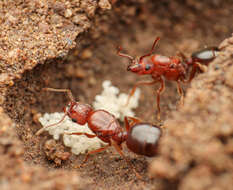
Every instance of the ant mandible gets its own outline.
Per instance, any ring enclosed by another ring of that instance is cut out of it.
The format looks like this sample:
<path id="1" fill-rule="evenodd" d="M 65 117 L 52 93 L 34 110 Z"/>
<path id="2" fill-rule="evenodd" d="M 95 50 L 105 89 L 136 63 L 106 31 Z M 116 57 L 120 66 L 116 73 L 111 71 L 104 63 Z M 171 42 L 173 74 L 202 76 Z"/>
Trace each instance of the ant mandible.
<path id="1" fill-rule="evenodd" d="M 40 135 L 46 128 L 60 124 L 65 118 L 67 116 L 74 122 L 76 122 L 81 125 L 85 125 L 87 123 L 89 127 L 94 134 L 90 134 L 81 132 L 67 133 L 65 134 L 72 135 L 84 135 L 90 138 L 97 137 L 103 141 L 109 144 L 104 147 L 88 152 L 84 160 L 80 166 L 82 166 L 88 159 L 89 155 L 103 151 L 108 147 L 113 146 L 117 151 L 126 161 L 132 168 L 138 178 L 141 178 L 132 165 L 126 158 L 122 150 L 122 143 L 126 142 L 127 147 L 133 152 L 140 155 L 143 155 L 151 157 L 156 155 L 159 140 L 162 134 L 160 127 L 149 123 L 143 122 L 136 118 L 132 117 L 125 117 L 124 119 L 126 130 L 123 130 L 116 118 L 106 110 L 94 110 L 90 105 L 79 102 L 76 102 L 70 90 L 68 89 L 62 89 L 44 88 L 44 90 L 58 92 L 62 92 L 67 93 L 70 100 L 69 104 L 64 110 L 64 115 L 60 121 L 51 125 L 42 128 L 35 134 Z M 129 120 L 133 121 L 130 124 Z"/>
<path id="2" fill-rule="evenodd" d="M 151 75 L 151 76 L 153 80 L 151 81 L 141 81 L 136 83 L 130 92 L 126 105 L 128 104 L 130 99 L 133 95 L 134 94 L 137 87 L 141 85 L 152 85 L 158 82 L 160 83 L 160 87 L 157 91 L 157 119 L 160 120 L 160 96 L 163 91 L 164 91 L 165 87 L 165 85 L 163 77 L 168 80 L 175 81 L 177 82 L 177 86 L 178 92 L 182 98 L 180 100 L 182 104 L 183 102 L 183 91 L 181 87 L 180 82 L 184 81 L 186 72 L 186 65 L 182 63 L 180 59 L 176 57 L 170 57 L 159 55 L 156 54 L 152 55 L 154 49 L 157 43 L 160 39 L 161 38 L 157 37 L 154 42 L 150 52 L 140 57 L 139 59 L 123 53 L 121 53 L 122 48 L 120 46 L 118 49 L 117 53 L 119 56 L 128 58 L 130 60 L 130 64 L 128 65 L 127 70 L 135 73 L 139 75 L 147 75 L 145 74 Z M 152 56 L 149 58 L 147 57 Z"/>

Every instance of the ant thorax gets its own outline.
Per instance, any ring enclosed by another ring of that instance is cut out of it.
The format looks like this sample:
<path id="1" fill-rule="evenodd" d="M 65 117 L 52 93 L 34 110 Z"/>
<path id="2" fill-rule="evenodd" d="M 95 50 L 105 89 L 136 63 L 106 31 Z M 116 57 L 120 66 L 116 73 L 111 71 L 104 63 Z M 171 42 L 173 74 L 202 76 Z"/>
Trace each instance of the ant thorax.
<path id="1" fill-rule="evenodd" d="M 161 55 L 155 55 L 151 57 L 151 60 L 155 63 L 163 64 L 167 64 L 171 62 L 169 61 L 171 61 L 169 57 Z"/>

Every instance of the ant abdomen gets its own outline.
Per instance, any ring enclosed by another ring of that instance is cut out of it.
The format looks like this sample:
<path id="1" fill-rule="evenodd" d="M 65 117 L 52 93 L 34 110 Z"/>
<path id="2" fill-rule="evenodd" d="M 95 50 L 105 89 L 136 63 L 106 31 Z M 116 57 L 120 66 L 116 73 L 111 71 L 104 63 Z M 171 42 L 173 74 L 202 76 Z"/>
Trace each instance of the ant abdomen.
<path id="1" fill-rule="evenodd" d="M 199 62 L 203 64 L 207 64 L 213 60 L 217 55 L 220 50 L 219 51 L 218 47 L 209 47 L 204 49 L 203 49 L 199 51 L 193 53 L 191 57 L 192 57 L 193 60 Z"/>
<path id="2" fill-rule="evenodd" d="M 133 152 L 140 155 L 144 155 L 150 157 L 155 156 L 157 152 L 157 146 L 162 133 L 161 129 L 158 127 L 154 125 L 147 123 L 139 123 L 133 126 L 132 126 L 128 132 L 128 136 L 126 140 L 127 147 Z"/>

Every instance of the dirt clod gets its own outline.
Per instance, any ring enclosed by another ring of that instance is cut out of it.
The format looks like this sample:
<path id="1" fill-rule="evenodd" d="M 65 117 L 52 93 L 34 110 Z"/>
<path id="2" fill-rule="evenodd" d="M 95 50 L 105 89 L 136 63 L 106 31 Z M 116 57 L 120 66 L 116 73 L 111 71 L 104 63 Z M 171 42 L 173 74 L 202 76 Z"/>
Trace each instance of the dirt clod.
<path id="1" fill-rule="evenodd" d="M 44 147 L 44 151 L 46 155 L 47 159 L 55 162 L 56 166 L 60 166 L 62 163 L 62 161 L 64 161 L 68 160 L 71 155 L 71 153 L 67 152 L 64 150 L 64 146 L 61 144 L 56 142 L 55 140 L 51 139 L 52 140 L 47 140 L 45 143 Z"/>
<path id="2" fill-rule="evenodd" d="M 49 171 L 46 168 L 33 165 L 29 166 L 23 160 L 23 156 L 24 150 L 21 142 L 17 137 L 15 129 L 14 124 L 6 114 L 2 110 L 0 107 L 0 162 L 3 164 L 0 164 L 0 180 L 1 178 L 0 189 L 6 190 L 17 189 L 30 190 L 32 186 L 34 188 L 32 189 L 41 190 L 56 189 L 60 190 L 65 189 L 77 189 L 85 187 L 86 182 L 80 179 L 79 175 L 77 173 L 68 171 Z"/>

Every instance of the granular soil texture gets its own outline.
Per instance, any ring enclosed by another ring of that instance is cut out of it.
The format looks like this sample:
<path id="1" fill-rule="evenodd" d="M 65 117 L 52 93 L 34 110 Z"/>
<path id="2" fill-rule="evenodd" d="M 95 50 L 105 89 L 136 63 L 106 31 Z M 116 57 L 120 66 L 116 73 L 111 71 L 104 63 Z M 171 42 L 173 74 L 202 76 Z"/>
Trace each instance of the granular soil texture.
<path id="1" fill-rule="evenodd" d="M 30 70 L 35 67 L 38 63 L 43 63 L 47 60 L 65 56 L 70 48 L 74 48 L 76 44 L 75 40 L 78 35 L 88 29 L 91 25 L 91 19 L 95 16 L 97 7 L 98 8 L 103 10 L 112 8 L 108 1 L 99 1 L 101 2 L 86 0 L 75 0 L 67 1 L 63 0 L 59 1 L 51 0 L 46 1 L 34 0 L 30 1 L 18 0 L 0 1 L 0 22 L 1 26 L 0 41 L 1 45 L 0 52 L 0 70 L 1 68 L 0 77 L 0 84 L 6 84 L 13 85 L 12 79 L 16 78 L 20 78 L 22 73 L 26 70 Z"/>
<path id="2" fill-rule="evenodd" d="M 9 189 L 23 189 L 27 190 L 32 189 L 41 190 L 56 189 L 60 190 L 65 189 L 80 189 L 84 187 L 88 187 L 88 183 L 81 180 L 79 176 L 76 172 L 60 170 L 61 171 L 50 171 L 44 167 L 26 164 L 23 159 L 24 150 L 21 142 L 18 138 L 16 133 L 14 124 L 8 116 L 4 113 L 2 107 L 0 110 L 0 163 L 1 161 L 0 170 L 0 186 L 2 190 Z"/>
<path id="3" fill-rule="evenodd" d="M 176 182 L 179 189 L 183 190 L 188 189 L 194 190 L 215 189 L 231 190 L 233 186 L 233 133 L 233 119 L 232 121 L 233 112 L 233 37 L 227 39 L 220 45 L 221 51 L 220 55 L 211 63 L 207 72 L 197 77 L 193 82 L 191 88 L 187 90 L 184 106 L 178 112 L 174 112 L 170 118 L 165 121 L 166 134 L 161 141 L 160 154 L 152 163 L 150 167 L 150 172 L 152 176 L 166 181 L 165 185 Z"/>
<path id="4" fill-rule="evenodd" d="M 204 87 L 206 80 L 215 79 L 216 73 L 211 71 L 196 78 L 190 89 L 188 84 L 183 88 L 188 89 L 184 107 L 176 115 L 176 104 L 179 99 L 175 85 L 170 82 L 166 82 L 166 89 L 161 98 L 162 118 L 165 122 L 164 133 L 157 159 L 152 163 L 150 173 L 152 180 L 147 176 L 147 168 L 151 160 L 145 157 L 136 155 L 130 152 L 124 147 L 125 154 L 138 172 L 143 176 L 143 180 L 138 180 L 127 163 L 112 149 L 92 156 L 83 168 L 75 168 L 82 162 L 84 155 L 75 156 L 71 154 L 69 149 L 65 147 L 61 141 L 55 141 L 46 133 L 38 137 L 34 134 L 41 126 L 38 121 L 38 117 L 45 112 L 61 111 L 67 103 L 67 99 L 63 94 L 45 93 L 40 90 L 44 87 L 65 88 L 71 89 L 77 99 L 83 102 L 92 103 L 96 94 L 101 93 L 101 83 L 107 79 L 126 93 L 138 80 L 148 77 L 140 77 L 126 71 L 127 61 L 117 56 L 115 51 L 116 45 L 121 45 L 128 54 L 135 55 L 142 55 L 149 50 L 156 36 L 161 36 L 161 41 L 155 53 L 167 55 L 175 55 L 178 49 L 188 55 L 207 44 L 216 45 L 229 36 L 233 28 L 231 21 L 231 14 L 233 6 L 229 1 L 188 1 L 178 0 L 169 2 L 165 0 L 157 1 L 136 0 L 122 1 L 113 1 L 111 6 L 107 0 L 94 1 L 90 0 L 56 1 L 38 1 L 17 1 L 1 2 L 3 18 L 1 24 L 4 29 L 1 39 L 5 44 L 0 55 L 1 73 L 1 92 L 0 100 L 6 114 L 1 111 L 1 117 L 5 127 L 0 133 L 5 137 L 7 143 L 2 143 L 1 159 L 9 160 L 9 164 L 3 165 L 0 172 L 2 181 L 0 185 L 6 189 L 11 189 L 17 185 L 18 189 L 26 189 L 30 187 L 37 189 L 144 189 L 182 189 L 195 187 L 199 173 L 206 177 L 207 184 L 221 181 L 230 185 L 231 167 L 220 167 L 223 162 L 215 160 L 216 156 L 212 160 L 197 149 L 197 152 L 185 154 L 186 143 L 191 152 L 190 141 L 194 146 L 196 141 L 202 143 L 199 139 L 207 138 L 208 148 L 208 137 L 214 133 L 210 128 L 200 127 L 201 133 L 192 133 L 198 135 L 194 139 L 189 135 L 188 130 L 168 123 L 185 122 L 197 117 L 205 126 L 211 116 L 221 103 L 217 103 L 203 114 L 200 110 L 208 109 L 206 103 L 194 105 L 187 103 L 195 98 L 198 92 L 196 83 Z M 142 87 L 142 94 L 139 107 L 136 111 L 136 115 L 146 121 L 155 122 L 155 87 Z M 217 70 L 222 74 L 216 82 L 210 82 L 206 87 L 212 94 L 215 90 L 214 86 L 222 78 L 227 78 L 227 83 L 219 84 L 222 89 L 228 89 L 231 82 L 228 66 L 221 66 Z M 220 156 L 232 164 L 230 149 L 230 134 L 226 137 L 217 135 L 212 138 L 221 141 L 223 149 Z M 227 95 L 223 95 L 226 109 L 221 108 L 222 112 L 226 113 L 222 122 L 232 113 L 226 105 Z M 228 65 L 226 60 L 229 60 L 229 50 L 223 49 L 222 53 L 224 65 Z M 10 142 L 19 152 L 12 155 L 5 144 Z M 27 33 L 28 40 L 18 40 L 13 38 Z M 214 144 L 211 151 L 219 153 L 218 146 Z M 28 25 L 22 24 L 21 20 L 28 20 Z M 207 120 L 203 121 L 200 114 L 205 115 Z M 59 22 L 51 22 L 53 16 L 55 21 L 59 18 Z M 76 47 L 66 54 L 76 43 Z M 183 141 L 182 137 L 183 133 L 187 133 Z M 200 111 L 192 112 L 195 107 Z M 231 43 L 224 43 L 229 48 Z M 162 160 L 161 165 L 156 160 Z M 39 23 L 43 24 L 37 29 Z M 106 15 L 106 10 L 111 9 Z M 177 135 L 181 134 L 178 141 Z M 225 147 L 228 151 L 225 155 Z M 214 127 L 215 131 L 220 128 Z M 200 188 L 204 187 L 202 182 Z M 229 106 L 233 103 L 229 101 Z M 15 25 L 10 24 L 14 21 Z"/>

